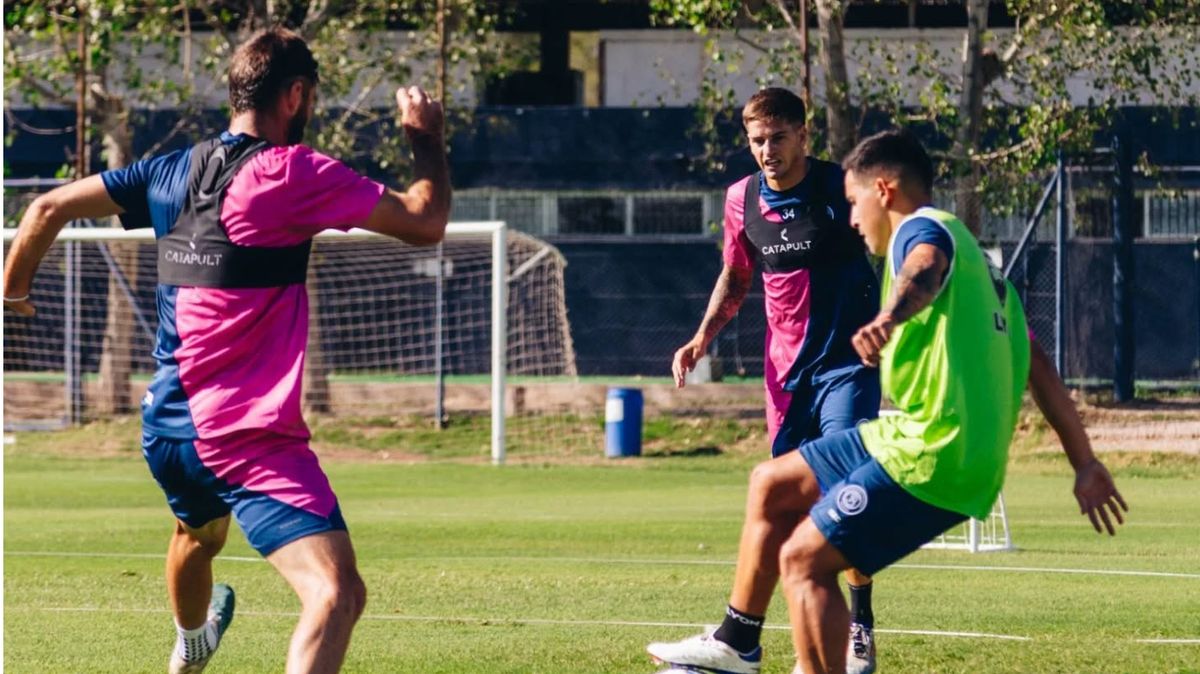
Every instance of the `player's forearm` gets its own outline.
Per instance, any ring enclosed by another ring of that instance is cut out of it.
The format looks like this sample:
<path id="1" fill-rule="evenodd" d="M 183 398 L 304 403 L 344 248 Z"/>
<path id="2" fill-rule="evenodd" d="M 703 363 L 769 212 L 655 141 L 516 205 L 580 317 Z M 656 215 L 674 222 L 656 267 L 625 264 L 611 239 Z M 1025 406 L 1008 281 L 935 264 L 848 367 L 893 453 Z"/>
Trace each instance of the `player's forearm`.
<path id="1" fill-rule="evenodd" d="M 906 257 L 894 284 L 894 291 L 883 313 L 890 317 L 893 323 L 902 323 L 915 315 L 931 304 L 937 297 L 948 263 L 944 254 L 934 246 L 926 244 L 919 244 Z"/>
<path id="2" fill-rule="evenodd" d="M 11 246 L 4 270 L 4 296 L 10 298 L 22 297 L 29 294 L 36 269 L 59 233 L 68 221 L 67 214 L 57 207 L 55 200 L 45 195 L 35 200 L 25 212 L 19 225 L 18 233 Z"/>
<path id="3" fill-rule="evenodd" d="M 409 134 L 414 160 L 414 179 L 407 193 L 418 205 L 418 211 L 430 232 L 431 237 L 440 240 L 444 234 L 450 211 L 451 197 L 451 189 L 445 145 L 442 137 L 429 134 Z"/>
<path id="4" fill-rule="evenodd" d="M 1031 343 L 1031 363 L 1029 386 L 1034 401 L 1058 436 L 1072 466 L 1078 470 L 1096 459 L 1082 421 L 1068 392 L 1047 355 L 1036 343 Z"/>
<path id="5" fill-rule="evenodd" d="M 751 270 L 728 266 L 723 269 L 716 283 L 703 319 L 695 335 L 706 346 L 712 342 L 723 327 L 736 315 L 748 293 L 751 282 Z"/>

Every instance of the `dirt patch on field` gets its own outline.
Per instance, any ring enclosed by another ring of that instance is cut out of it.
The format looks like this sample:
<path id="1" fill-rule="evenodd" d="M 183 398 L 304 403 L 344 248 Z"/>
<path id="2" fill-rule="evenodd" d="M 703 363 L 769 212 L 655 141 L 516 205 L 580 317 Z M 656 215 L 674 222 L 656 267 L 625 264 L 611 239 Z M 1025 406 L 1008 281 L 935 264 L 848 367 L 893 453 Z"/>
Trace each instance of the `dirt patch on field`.
<path id="1" fill-rule="evenodd" d="M 1127 452 L 1158 452 L 1179 453 L 1200 456 L 1200 397 L 1143 400 L 1121 405 L 1082 401 L 1078 408 L 1096 452 L 1122 451 Z M 1032 450 L 1058 450 L 1057 438 L 1032 409 L 1027 417 L 1038 417 L 1024 423 L 1025 428 L 1018 433 L 1018 442 L 1024 437 Z"/>

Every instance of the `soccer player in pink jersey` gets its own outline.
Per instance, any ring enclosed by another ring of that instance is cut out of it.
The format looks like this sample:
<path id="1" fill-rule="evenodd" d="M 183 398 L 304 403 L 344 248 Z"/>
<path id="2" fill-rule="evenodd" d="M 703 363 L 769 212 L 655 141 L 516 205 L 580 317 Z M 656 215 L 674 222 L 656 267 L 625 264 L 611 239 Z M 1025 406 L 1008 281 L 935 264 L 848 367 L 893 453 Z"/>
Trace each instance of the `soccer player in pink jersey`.
<path id="1" fill-rule="evenodd" d="M 878 306 L 878 282 L 860 238 L 850 225 L 841 167 L 809 156 L 804 101 L 786 88 L 766 88 L 750 97 L 742 116 L 750 151 L 761 170 L 730 186 L 725 200 L 723 267 L 697 334 L 674 354 L 673 373 L 679 387 L 727 322 L 738 312 L 749 290 L 755 265 L 761 268 L 767 321 L 764 367 L 767 423 L 773 457 L 789 453 L 805 442 L 853 428 L 857 423 L 877 417 L 881 396 L 878 371 L 864 366 L 852 347 L 851 336 L 874 317 Z M 675 644 L 652 644 L 649 650 L 656 659 L 682 665 L 726 664 L 717 668 L 744 674 L 759 671 L 761 625 L 779 575 L 772 562 L 740 565 L 724 620 L 714 633 Z M 852 605 L 848 659 L 851 673 L 863 674 L 874 670 L 875 654 L 870 577 L 851 570 L 847 572 Z M 746 532 L 757 537 L 772 535 L 765 529 Z"/>
<path id="2" fill-rule="evenodd" d="M 237 49 L 228 68 L 231 126 L 217 138 L 65 185 L 38 198 L 25 213 L 4 274 L 4 305 L 20 316 L 35 313 L 29 294 L 36 267 L 63 226 L 70 220 L 119 215 L 124 228 L 154 228 L 158 253 L 156 374 L 143 400 L 143 452 L 178 522 L 167 553 L 167 588 L 177 628 L 177 642 L 168 662 L 171 674 L 199 672 L 207 665 L 233 615 L 234 597 L 230 587 L 212 582 L 212 561 L 225 543 L 232 514 L 252 544 L 296 591 L 303 607 L 287 653 L 287 673 L 338 671 L 367 595 L 335 493 L 308 444 L 310 434 L 301 414 L 301 384 L 309 321 L 305 279 L 312 237 L 322 230 L 360 227 L 419 245 L 435 244 L 444 236 L 451 196 L 441 106 L 415 86 L 396 91 L 397 107 L 414 155 L 414 182 L 402 192 L 360 176 L 340 162 L 300 144 L 314 105 L 319 67 L 301 36 L 277 27 L 255 34 Z"/>

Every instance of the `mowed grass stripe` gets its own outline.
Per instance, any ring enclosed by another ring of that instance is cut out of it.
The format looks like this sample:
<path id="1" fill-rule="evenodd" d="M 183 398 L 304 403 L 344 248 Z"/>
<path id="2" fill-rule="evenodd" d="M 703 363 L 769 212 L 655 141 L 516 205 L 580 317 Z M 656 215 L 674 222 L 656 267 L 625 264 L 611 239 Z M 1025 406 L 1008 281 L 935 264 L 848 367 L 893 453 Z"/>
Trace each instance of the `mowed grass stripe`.
<path id="1" fill-rule="evenodd" d="M 499 674 L 653 673 L 643 649 L 648 641 L 684 637 L 719 619 L 728 591 L 748 468 L 713 456 L 605 466 L 510 466 L 365 464 L 325 462 L 351 528 L 369 590 L 368 619 L 358 626 L 345 669 L 346 673 Z M 1200 573 L 1200 510 L 1193 478 L 1117 476 L 1131 507 L 1131 522 L 1115 539 L 1093 533 L 1070 496 L 1069 474 L 1040 469 L 1013 472 L 1006 492 L 1020 551 L 979 558 L 956 552 L 923 551 L 909 561 L 937 568 L 899 568 L 881 574 L 875 593 L 882 670 L 897 672 L 1182 672 L 1195 670 L 1200 595 L 1187 577 L 1005 572 L 1003 567 Z M 54 459 L 6 454 L 5 535 L 7 552 L 70 552 L 71 556 L 5 556 L 5 672 L 161 672 L 173 638 L 160 565 L 172 521 L 140 458 L 94 460 Z M 234 532 L 216 574 L 239 589 L 241 614 L 211 669 L 232 672 L 280 671 L 298 605 L 289 588 Z M 780 597 L 771 606 L 763 674 L 787 674 L 791 669 L 786 607 Z M 951 632 L 1028 637 L 1030 641 L 944 637 Z M 1193 529 L 1138 528 L 1138 521 L 1194 523 Z M 84 607 L 95 611 L 44 611 L 44 607 Z M 999 570 L 954 568 L 999 565 Z M 449 516 L 422 518 L 423 511 Z"/>
<path id="2" fill-rule="evenodd" d="M 735 560 L 640 559 L 524 556 L 486 556 L 467 555 L 451 557 L 431 556 L 409 556 L 394 558 L 398 561 L 478 562 L 485 561 L 528 562 L 559 564 L 645 565 L 662 566 L 734 566 Z M 1029 573 L 1156 577 L 1200 580 L 1200 573 L 1190 573 L 1136 570 L 1009 566 L 999 565 L 924 564 L 901 562 L 888 568 L 899 569 Z M 146 558 L 155 559 L 165 559 L 165 554 L 144 553 L 46 551 L 5 550 L 5 556 L 44 557 Z M 221 555 L 220 560 L 238 562 L 263 562 L 262 558 Z"/>

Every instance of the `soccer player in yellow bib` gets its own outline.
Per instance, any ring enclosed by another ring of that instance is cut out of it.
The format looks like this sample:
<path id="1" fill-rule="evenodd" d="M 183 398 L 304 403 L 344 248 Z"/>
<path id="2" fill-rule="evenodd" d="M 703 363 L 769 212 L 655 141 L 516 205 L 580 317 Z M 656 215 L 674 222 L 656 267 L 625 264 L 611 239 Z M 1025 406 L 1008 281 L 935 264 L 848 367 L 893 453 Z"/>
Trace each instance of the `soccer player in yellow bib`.
<path id="1" fill-rule="evenodd" d="M 879 368 L 883 392 L 899 412 L 845 431 L 818 438 L 757 467 L 752 473 L 736 573 L 757 586 L 779 574 L 789 607 L 798 673 L 845 672 L 849 610 L 836 581 L 839 572 L 852 567 L 872 576 L 969 516 L 986 517 L 1003 483 L 1008 451 L 1025 385 L 1060 439 L 1075 473 L 1074 497 L 1097 531 L 1113 533 L 1127 507 L 1103 464 L 1095 458 L 1078 413 L 1047 356 L 1029 339 L 1024 314 L 1014 289 L 990 263 L 967 228 L 953 215 L 930 206 L 934 168 L 922 145 L 907 132 L 889 131 L 865 139 L 844 161 L 846 194 L 851 207 L 851 221 L 873 254 L 885 257 L 881 312 L 850 339 L 863 364 Z"/>
<path id="2" fill-rule="evenodd" d="M 836 583 L 837 573 L 851 565 L 873 575 L 968 516 L 985 518 L 1002 486 L 1010 443 L 1026 384 L 1058 435 L 1076 474 L 1074 495 L 1098 532 L 1102 523 L 1111 535 L 1127 508 L 1106 468 L 1094 455 L 1070 398 L 1045 354 L 1029 339 L 1024 314 L 1014 289 L 984 255 L 973 235 L 954 215 L 930 206 L 933 167 L 922 145 L 907 132 L 888 131 L 866 139 L 844 160 L 846 193 L 852 209 L 851 221 L 874 254 L 886 257 L 882 286 L 883 309 L 851 339 L 864 363 L 879 367 L 884 394 L 900 413 L 869 422 L 831 442 L 844 444 L 844 453 L 803 445 L 796 454 L 810 467 L 803 491 L 812 494 L 815 480 L 820 492 L 804 519 L 780 549 L 780 564 L 801 672 L 842 671 L 848 611 Z"/>

